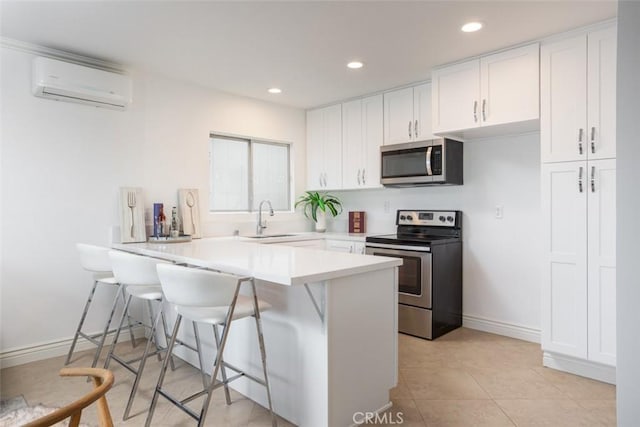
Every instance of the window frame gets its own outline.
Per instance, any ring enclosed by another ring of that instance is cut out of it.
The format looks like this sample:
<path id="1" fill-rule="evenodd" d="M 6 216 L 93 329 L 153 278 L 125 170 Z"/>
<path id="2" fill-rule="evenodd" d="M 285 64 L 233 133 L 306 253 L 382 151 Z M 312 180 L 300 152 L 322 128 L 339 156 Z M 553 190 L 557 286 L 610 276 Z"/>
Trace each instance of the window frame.
<path id="1" fill-rule="evenodd" d="M 208 151 L 209 195 L 213 197 L 212 157 L 212 146 L 214 138 L 246 142 L 248 145 L 247 155 L 248 177 L 248 210 L 211 210 L 211 199 L 208 204 L 208 213 L 213 215 L 218 214 L 252 214 L 258 212 L 254 207 L 254 187 L 253 182 L 254 178 L 253 159 L 253 145 L 258 144 L 273 145 L 287 148 L 287 183 L 288 187 L 287 196 L 287 205 L 286 209 L 274 209 L 275 212 L 288 213 L 294 212 L 293 205 L 294 181 L 292 173 L 293 169 L 292 164 L 292 152 L 293 144 L 290 142 L 274 140 L 270 139 L 244 136 L 219 132 L 209 132 L 209 147 Z"/>

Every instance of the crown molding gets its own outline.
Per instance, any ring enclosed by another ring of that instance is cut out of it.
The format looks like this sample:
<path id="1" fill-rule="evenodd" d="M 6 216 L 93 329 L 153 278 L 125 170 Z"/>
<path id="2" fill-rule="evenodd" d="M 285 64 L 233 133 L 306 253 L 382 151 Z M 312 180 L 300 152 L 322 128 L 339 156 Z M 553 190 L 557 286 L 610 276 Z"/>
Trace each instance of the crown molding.
<path id="1" fill-rule="evenodd" d="M 47 57 L 90 67 L 121 74 L 128 74 L 122 65 L 115 63 L 85 56 L 57 49 L 47 47 L 31 43 L 5 37 L 0 37 L 0 46 L 11 49 L 17 50 L 31 54 Z"/>

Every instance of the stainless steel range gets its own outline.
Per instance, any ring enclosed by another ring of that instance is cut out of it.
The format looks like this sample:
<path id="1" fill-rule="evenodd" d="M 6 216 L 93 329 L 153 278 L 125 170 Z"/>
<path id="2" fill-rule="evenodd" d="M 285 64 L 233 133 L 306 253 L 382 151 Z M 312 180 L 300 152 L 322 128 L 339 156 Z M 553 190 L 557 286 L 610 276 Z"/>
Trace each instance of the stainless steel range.
<path id="1" fill-rule="evenodd" d="M 399 332 L 428 339 L 434 339 L 462 325 L 462 213 L 458 211 L 399 210 L 396 217 L 397 233 L 392 235 L 371 236 L 366 238 L 366 254 L 403 258 L 404 263 L 399 269 Z"/>

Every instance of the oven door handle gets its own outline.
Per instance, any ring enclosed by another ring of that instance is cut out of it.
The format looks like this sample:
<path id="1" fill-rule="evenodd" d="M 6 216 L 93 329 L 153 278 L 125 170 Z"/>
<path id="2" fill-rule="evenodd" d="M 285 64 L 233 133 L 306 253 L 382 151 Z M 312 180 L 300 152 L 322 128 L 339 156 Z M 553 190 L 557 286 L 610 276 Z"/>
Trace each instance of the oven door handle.
<path id="1" fill-rule="evenodd" d="M 427 176 L 432 176 L 433 174 L 432 168 L 431 166 L 432 148 L 434 148 L 430 146 L 427 148 L 426 155 L 426 162 Z"/>
<path id="2" fill-rule="evenodd" d="M 385 249 L 396 250 L 402 250 L 414 252 L 431 252 L 430 247 L 424 246 L 414 246 L 404 245 L 384 244 L 378 243 L 366 242 L 366 247 Z"/>

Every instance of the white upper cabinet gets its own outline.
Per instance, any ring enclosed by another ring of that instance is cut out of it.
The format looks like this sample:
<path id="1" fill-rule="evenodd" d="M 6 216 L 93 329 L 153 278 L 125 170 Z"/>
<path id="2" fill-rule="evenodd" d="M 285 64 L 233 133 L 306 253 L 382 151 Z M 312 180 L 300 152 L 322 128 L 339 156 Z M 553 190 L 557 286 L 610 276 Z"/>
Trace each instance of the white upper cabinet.
<path id="1" fill-rule="evenodd" d="M 383 138 L 383 101 L 382 94 L 348 102 L 342 105 L 343 116 L 342 131 L 342 142 L 343 188 L 347 189 L 380 187 L 380 148 Z"/>
<path id="2" fill-rule="evenodd" d="M 384 93 L 384 145 L 431 139 L 435 138 L 432 133 L 431 119 L 431 83 L 426 83 L 421 85 Z"/>
<path id="3" fill-rule="evenodd" d="M 615 142 L 616 136 L 615 120 L 616 114 L 616 31 L 613 27 L 569 39 L 544 45 L 541 50 L 541 154 L 543 162 L 553 162 L 592 159 L 614 158 L 616 154 Z"/>
<path id="4" fill-rule="evenodd" d="M 433 116 L 433 133 L 444 135 L 476 134 L 480 135 L 491 134 L 491 131 L 473 131 L 483 127 L 518 124 L 518 126 L 512 126 L 513 130 L 529 130 L 537 128 L 539 116 L 539 44 L 532 44 L 446 67 L 439 68 L 432 71 L 433 96 L 432 100 Z M 502 128 L 503 132 L 509 129 Z"/>
<path id="5" fill-rule="evenodd" d="M 342 115 L 341 104 L 307 111 L 307 189 L 338 189 L 342 187 Z"/>

